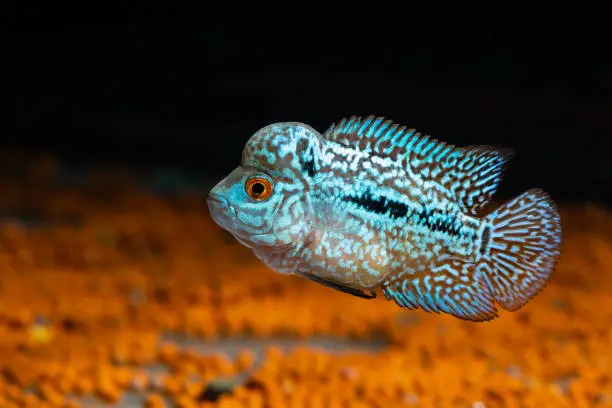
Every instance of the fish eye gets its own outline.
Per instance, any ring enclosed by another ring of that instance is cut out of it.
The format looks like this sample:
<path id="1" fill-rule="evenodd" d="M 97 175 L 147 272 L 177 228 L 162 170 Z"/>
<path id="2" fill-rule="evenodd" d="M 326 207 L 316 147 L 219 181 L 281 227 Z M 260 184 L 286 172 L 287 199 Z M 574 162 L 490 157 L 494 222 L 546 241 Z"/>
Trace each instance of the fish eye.
<path id="1" fill-rule="evenodd" d="M 253 199 L 259 201 L 264 200 L 268 198 L 272 195 L 273 189 L 272 184 L 267 179 L 260 177 L 254 177 L 247 180 L 245 184 L 245 190 L 248 196 Z"/>

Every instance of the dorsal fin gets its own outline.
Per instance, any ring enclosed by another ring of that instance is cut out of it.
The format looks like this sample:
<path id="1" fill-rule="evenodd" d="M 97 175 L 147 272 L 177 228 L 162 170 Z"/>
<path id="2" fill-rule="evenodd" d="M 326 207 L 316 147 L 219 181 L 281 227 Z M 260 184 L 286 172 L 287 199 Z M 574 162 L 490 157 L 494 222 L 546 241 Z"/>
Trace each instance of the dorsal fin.
<path id="1" fill-rule="evenodd" d="M 371 115 L 364 119 L 354 116 L 342 119 L 338 124 L 332 124 L 322 137 L 329 140 L 370 153 L 400 161 L 414 173 L 421 177 L 423 181 L 436 182 L 447 198 L 458 203 L 467 214 L 476 215 L 490 200 L 497 189 L 503 175 L 506 164 L 513 154 L 511 149 L 492 146 L 477 146 L 459 147 L 439 141 L 428 135 L 424 135 L 414 129 L 409 129 L 384 118 Z"/>

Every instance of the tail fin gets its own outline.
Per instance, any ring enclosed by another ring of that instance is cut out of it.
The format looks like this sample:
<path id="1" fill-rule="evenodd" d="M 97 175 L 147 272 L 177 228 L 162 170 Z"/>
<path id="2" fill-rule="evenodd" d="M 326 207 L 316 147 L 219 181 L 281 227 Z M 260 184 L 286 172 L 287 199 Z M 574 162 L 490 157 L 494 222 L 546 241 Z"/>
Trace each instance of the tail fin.
<path id="1" fill-rule="evenodd" d="M 483 254 L 479 262 L 488 271 L 486 280 L 497 303 L 506 310 L 514 311 L 520 308 L 539 293 L 546 284 L 555 267 L 561 251 L 562 229 L 559 215 L 552 199 L 542 189 L 534 188 L 511 200 L 485 218 L 490 230 L 483 233 Z"/>

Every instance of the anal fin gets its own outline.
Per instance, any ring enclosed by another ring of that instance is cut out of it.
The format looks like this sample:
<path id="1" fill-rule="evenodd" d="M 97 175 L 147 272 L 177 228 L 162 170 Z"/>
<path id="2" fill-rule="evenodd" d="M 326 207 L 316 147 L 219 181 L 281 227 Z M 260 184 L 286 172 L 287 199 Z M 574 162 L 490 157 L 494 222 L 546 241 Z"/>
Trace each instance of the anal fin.
<path id="1" fill-rule="evenodd" d="M 383 284 L 382 291 L 387 300 L 394 300 L 399 306 L 411 309 L 420 308 L 428 312 L 450 314 L 460 319 L 478 322 L 491 320 L 498 316 L 493 296 L 485 280 L 484 271 L 480 271 L 475 264 L 457 259 L 448 259 L 430 266 L 429 271 L 422 273 L 406 274 L 400 279 L 388 281 Z"/>
<path id="2" fill-rule="evenodd" d="M 299 275 L 315 282 L 344 293 L 350 294 L 361 298 L 370 299 L 376 298 L 376 292 L 371 290 L 370 294 L 358 289 L 343 285 L 339 283 L 319 277 L 315 275 L 306 273 L 302 273 Z"/>

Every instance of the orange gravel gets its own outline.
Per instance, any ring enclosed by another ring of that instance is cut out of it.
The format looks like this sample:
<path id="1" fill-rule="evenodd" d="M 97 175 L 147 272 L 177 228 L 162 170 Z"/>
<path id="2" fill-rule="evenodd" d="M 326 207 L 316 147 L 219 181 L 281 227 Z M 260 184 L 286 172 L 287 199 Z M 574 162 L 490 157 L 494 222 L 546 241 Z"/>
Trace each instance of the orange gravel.
<path id="1" fill-rule="evenodd" d="M 518 313 L 505 313 L 490 323 L 468 323 L 446 316 L 403 310 L 390 302 L 355 298 L 302 279 L 275 274 L 256 261 L 249 251 L 224 234 L 209 218 L 201 197 L 188 191 L 173 199 L 157 197 L 136 187 L 127 175 L 117 170 L 90 175 L 85 186 L 66 188 L 57 184 L 58 163 L 49 157 L 26 158 L 8 154 L 0 158 L 4 174 L 21 174 L 19 181 L 0 180 L 0 214 L 28 213 L 45 220 L 45 224 L 30 228 L 6 219 L 0 224 L 0 407 L 79 407 L 81 396 L 94 396 L 114 404 L 128 391 L 146 393 L 143 407 L 168 407 L 168 398 L 181 408 L 204 407 L 382 407 L 612 407 L 612 214 L 592 206 L 561 207 L 565 229 L 565 248 L 559 266 L 547 288 Z M 242 350 L 234 360 L 222 355 L 208 355 L 161 341 L 161 333 L 182 333 L 205 340 L 246 335 L 259 338 L 327 336 L 363 340 L 384 336 L 391 345 L 378 355 L 351 350 L 338 354 L 300 347 L 286 353 L 272 346 L 266 352 L 262 364 L 256 364 L 253 350 Z M 212 380 L 246 371 L 248 380 L 214 402 L 201 398 L 207 385 Z M 151 374 L 145 366 L 158 362 L 169 366 L 169 374 Z"/>

